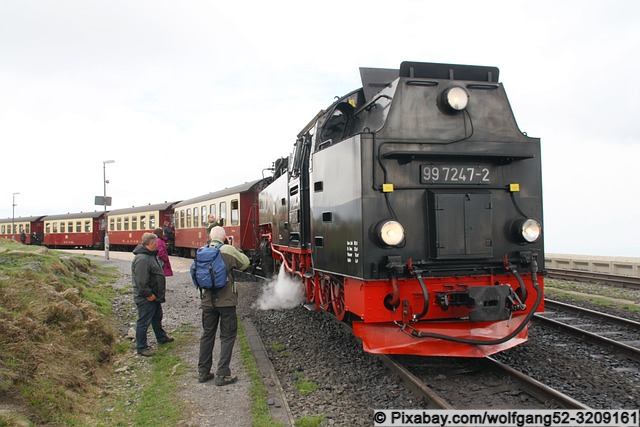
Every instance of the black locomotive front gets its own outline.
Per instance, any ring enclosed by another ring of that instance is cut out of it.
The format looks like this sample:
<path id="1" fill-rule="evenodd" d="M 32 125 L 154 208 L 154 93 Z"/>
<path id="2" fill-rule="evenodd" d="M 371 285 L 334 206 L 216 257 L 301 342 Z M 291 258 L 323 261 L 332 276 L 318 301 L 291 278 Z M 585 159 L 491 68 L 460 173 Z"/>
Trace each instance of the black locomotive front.
<path id="1" fill-rule="evenodd" d="M 301 257 L 299 273 L 306 282 L 308 300 L 316 300 L 320 308 L 331 308 L 341 318 L 347 313 L 355 314 L 354 331 L 363 338 L 365 349 L 374 352 L 479 356 L 504 349 L 526 340 L 526 324 L 535 310 L 542 310 L 542 284 L 536 273 L 543 268 L 542 207 L 540 141 L 519 131 L 496 67 L 404 62 L 399 69 L 361 69 L 363 87 L 339 99 L 328 109 L 320 113 L 300 134 L 286 171 L 266 193 L 260 222 L 287 233 L 277 233 L 272 246 L 287 264 L 286 254 L 310 253 L 310 262 Z M 398 328 L 405 332 L 406 341 L 389 337 Z"/>

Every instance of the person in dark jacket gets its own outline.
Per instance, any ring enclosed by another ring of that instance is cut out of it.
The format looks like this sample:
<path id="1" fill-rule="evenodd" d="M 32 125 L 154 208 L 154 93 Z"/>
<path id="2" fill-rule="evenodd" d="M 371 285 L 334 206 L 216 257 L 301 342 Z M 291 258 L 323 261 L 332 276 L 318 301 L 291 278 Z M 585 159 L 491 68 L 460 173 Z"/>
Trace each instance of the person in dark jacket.
<path id="1" fill-rule="evenodd" d="M 227 239 L 224 228 L 220 226 L 214 226 L 210 233 L 210 246 L 215 247 L 220 246 L 220 254 L 225 264 L 227 272 L 227 281 L 224 287 L 220 289 L 204 289 L 201 299 L 202 319 L 203 330 L 200 342 L 199 359 L 198 364 L 199 382 L 204 383 L 214 378 L 214 374 L 210 372 L 213 362 L 213 352 L 218 324 L 220 328 L 220 356 L 218 360 L 215 384 L 221 386 L 237 382 L 237 377 L 231 375 L 230 364 L 234 344 L 236 339 L 238 326 L 237 321 L 236 308 L 238 300 L 238 294 L 233 275 L 232 269 L 245 270 L 250 264 L 249 258 L 243 253 L 230 244 L 224 244 Z"/>
<path id="2" fill-rule="evenodd" d="M 174 341 L 172 337 L 168 336 L 162 325 L 163 314 L 162 305 L 165 301 L 165 277 L 157 257 L 157 236 L 152 233 L 144 233 L 142 237 L 142 243 L 132 251 L 135 255 L 132 264 L 132 280 L 134 301 L 137 307 L 138 317 L 136 328 L 136 349 L 138 354 L 147 357 L 154 354 L 147 344 L 147 334 L 149 325 L 151 325 L 158 343 L 162 344 Z"/>

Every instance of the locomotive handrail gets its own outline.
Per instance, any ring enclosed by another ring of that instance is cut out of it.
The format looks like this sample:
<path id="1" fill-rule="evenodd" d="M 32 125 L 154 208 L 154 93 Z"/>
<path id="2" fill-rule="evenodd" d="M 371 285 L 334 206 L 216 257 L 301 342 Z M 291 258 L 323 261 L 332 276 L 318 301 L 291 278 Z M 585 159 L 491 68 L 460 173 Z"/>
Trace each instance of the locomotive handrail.
<path id="1" fill-rule="evenodd" d="M 372 100 L 368 102 L 362 107 L 356 111 L 354 112 L 354 116 L 356 116 L 364 110 L 369 111 L 372 109 L 377 100 L 381 98 L 385 98 L 391 101 L 394 99 L 390 96 L 385 94 L 377 94 Z"/>
<path id="2" fill-rule="evenodd" d="M 298 140 L 300 138 L 310 130 L 316 122 L 318 118 L 320 118 L 325 112 L 325 110 L 320 110 L 308 124 L 301 130 L 297 136 Z"/>

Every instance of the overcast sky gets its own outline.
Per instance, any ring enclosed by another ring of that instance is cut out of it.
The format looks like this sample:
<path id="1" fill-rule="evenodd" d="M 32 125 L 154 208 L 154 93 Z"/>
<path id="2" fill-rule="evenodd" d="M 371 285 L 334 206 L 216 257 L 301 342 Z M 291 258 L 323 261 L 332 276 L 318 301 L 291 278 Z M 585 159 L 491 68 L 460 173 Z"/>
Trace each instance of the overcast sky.
<path id="1" fill-rule="evenodd" d="M 414 1 L 404 0 L 246 1 L 242 2 L 135 0 L 0 0 L 0 218 L 11 218 L 15 192 L 15 217 L 98 210 L 93 197 L 103 194 L 103 160 L 116 160 L 106 166 L 107 194 L 113 197 L 113 209 L 187 199 L 261 177 L 274 159 L 288 155 L 298 132 L 337 96 L 361 87 L 359 67 L 398 68 L 403 60 L 497 66 L 521 130 L 542 140 L 546 252 L 640 257 L 636 235 L 640 204 L 636 187 L 640 177 L 639 85 L 640 67 L 640 2 L 634 1 Z"/>

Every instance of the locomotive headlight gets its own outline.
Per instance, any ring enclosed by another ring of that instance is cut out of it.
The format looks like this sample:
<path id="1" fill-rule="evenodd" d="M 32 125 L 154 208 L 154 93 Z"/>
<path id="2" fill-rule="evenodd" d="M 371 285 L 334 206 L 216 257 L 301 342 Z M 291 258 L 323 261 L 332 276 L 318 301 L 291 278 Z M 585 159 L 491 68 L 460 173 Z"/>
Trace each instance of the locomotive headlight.
<path id="1" fill-rule="evenodd" d="M 530 243 L 536 242 L 540 239 L 541 235 L 541 226 L 540 222 L 534 219 L 528 218 L 521 218 L 514 221 L 512 225 L 512 231 L 517 239 L 523 242 Z"/>
<path id="2" fill-rule="evenodd" d="M 377 237 L 386 245 L 391 246 L 397 246 L 404 242 L 405 234 L 403 226 L 399 222 L 392 220 L 384 220 L 377 225 L 376 228 Z"/>
<path id="3" fill-rule="evenodd" d="M 443 93 L 443 97 L 446 104 L 451 110 L 456 111 L 460 111 L 465 109 L 468 103 L 469 99 L 469 94 L 463 87 L 455 86 L 448 89 Z"/>

